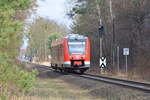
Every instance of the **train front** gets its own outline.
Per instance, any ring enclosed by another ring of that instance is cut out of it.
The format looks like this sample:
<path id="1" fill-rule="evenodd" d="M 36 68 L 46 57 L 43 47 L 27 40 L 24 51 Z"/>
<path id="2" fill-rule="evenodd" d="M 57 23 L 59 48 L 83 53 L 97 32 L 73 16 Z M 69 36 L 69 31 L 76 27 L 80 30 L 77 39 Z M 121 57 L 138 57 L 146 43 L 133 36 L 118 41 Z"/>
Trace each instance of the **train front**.
<path id="1" fill-rule="evenodd" d="M 76 69 L 80 70 L 82 72 L 86 71 L 90 66 L 90 43 L 88 38 L 81 35 L 73 34 L 71 34 L 67 36 L 65 44 L 66 44 L 65 53 L 64 52 L 65 56 L 64 54 L 65 60 L 64 65 L 69 68 Z"/>

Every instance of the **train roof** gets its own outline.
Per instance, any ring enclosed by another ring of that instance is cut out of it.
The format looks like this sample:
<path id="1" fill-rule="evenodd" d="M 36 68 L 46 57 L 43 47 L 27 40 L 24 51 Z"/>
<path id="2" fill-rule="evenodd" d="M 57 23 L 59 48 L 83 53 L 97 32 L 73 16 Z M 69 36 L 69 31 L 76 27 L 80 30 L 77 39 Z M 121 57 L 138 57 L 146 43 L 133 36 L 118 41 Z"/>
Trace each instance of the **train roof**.
<path id="1" fill-rule="evenodd" d="M 81 40 L 88 39 L 88 37 L 82 35 L 76 34 L 68 34 L 65 38 L 68 39 L 72 40 L 73 39 Z M 53 41 L 52 42 L 51 46 L 55 46 L 59 44 L 62 44 L 64 39 L 64 38 L 60 38 L 62 39 L 57 39 Z"/>
<path id="2" fill-rule="evenodd" d="M 87 39 L 87 37 L 83 36 L 84 35 L 74 34 L 69 34 L 64 38 L 71 39 Z"/>

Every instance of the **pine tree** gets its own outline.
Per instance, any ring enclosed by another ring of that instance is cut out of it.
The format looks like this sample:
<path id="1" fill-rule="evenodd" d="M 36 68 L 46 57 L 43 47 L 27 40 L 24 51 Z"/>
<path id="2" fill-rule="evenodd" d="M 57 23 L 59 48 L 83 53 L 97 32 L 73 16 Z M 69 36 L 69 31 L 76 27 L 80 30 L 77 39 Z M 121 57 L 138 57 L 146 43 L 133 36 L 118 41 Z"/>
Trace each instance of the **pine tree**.
<path id="1" fill-rule="evenodd" d="M 20 12 L 20 14 L 31 7 L 31 2 L 28 0 L 0 0 L 0 83 L 2 91 L 2 93 L 0 93 L 0 98 L 2 95 L 2 97 L 4 96 L 3 91 L 3 89 L 7 89 L 12 92 L 15 92 L 13 88 L 17 89 L 18 91 L 27 92 L 32 85 L 35 80 L 36 74 L 36 72 L 34 71 L 30 73 L 23 71 L 23 69 L 16 64 L 16 56 L 18 55 L 19 51 L 19 46 L 20 48 L 22 34 L 21 34 L 23 30 L 23 20 L 19 19 L 18 16 Z"/>

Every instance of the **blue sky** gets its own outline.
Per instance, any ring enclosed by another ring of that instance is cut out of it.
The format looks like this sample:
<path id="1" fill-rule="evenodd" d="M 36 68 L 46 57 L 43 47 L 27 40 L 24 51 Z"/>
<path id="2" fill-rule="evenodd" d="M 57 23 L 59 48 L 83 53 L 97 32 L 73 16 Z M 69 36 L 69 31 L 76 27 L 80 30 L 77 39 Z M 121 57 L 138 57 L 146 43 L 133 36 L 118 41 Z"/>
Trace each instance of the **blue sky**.
<path id="1" fill-rule="evenodd" d="M 66 6 L 67 8 L 66 4 L 67 5 L 66 1 L 68 0 L 38 0 L 37 3 L 38 7 L 37 8 L 37 15 L 43 17 L 53 20 L 61 24 L 67 25 L 68 28 L 71 23 L 72 22 L 70 18 L 69 20 L 68 17 L 66 15 L 66 8 L 67 10 Z"/>

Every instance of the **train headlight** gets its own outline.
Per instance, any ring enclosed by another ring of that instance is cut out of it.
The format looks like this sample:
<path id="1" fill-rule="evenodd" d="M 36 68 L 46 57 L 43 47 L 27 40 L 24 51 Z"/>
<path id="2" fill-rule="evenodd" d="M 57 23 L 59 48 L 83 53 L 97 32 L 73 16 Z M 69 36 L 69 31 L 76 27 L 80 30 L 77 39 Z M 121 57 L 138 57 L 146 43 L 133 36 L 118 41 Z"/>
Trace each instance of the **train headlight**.
<path id="1" fill-rule="evenodd" d="M 71 57 L 70 55 L 70 59 L 73 59 L 72 55 Z"/>

